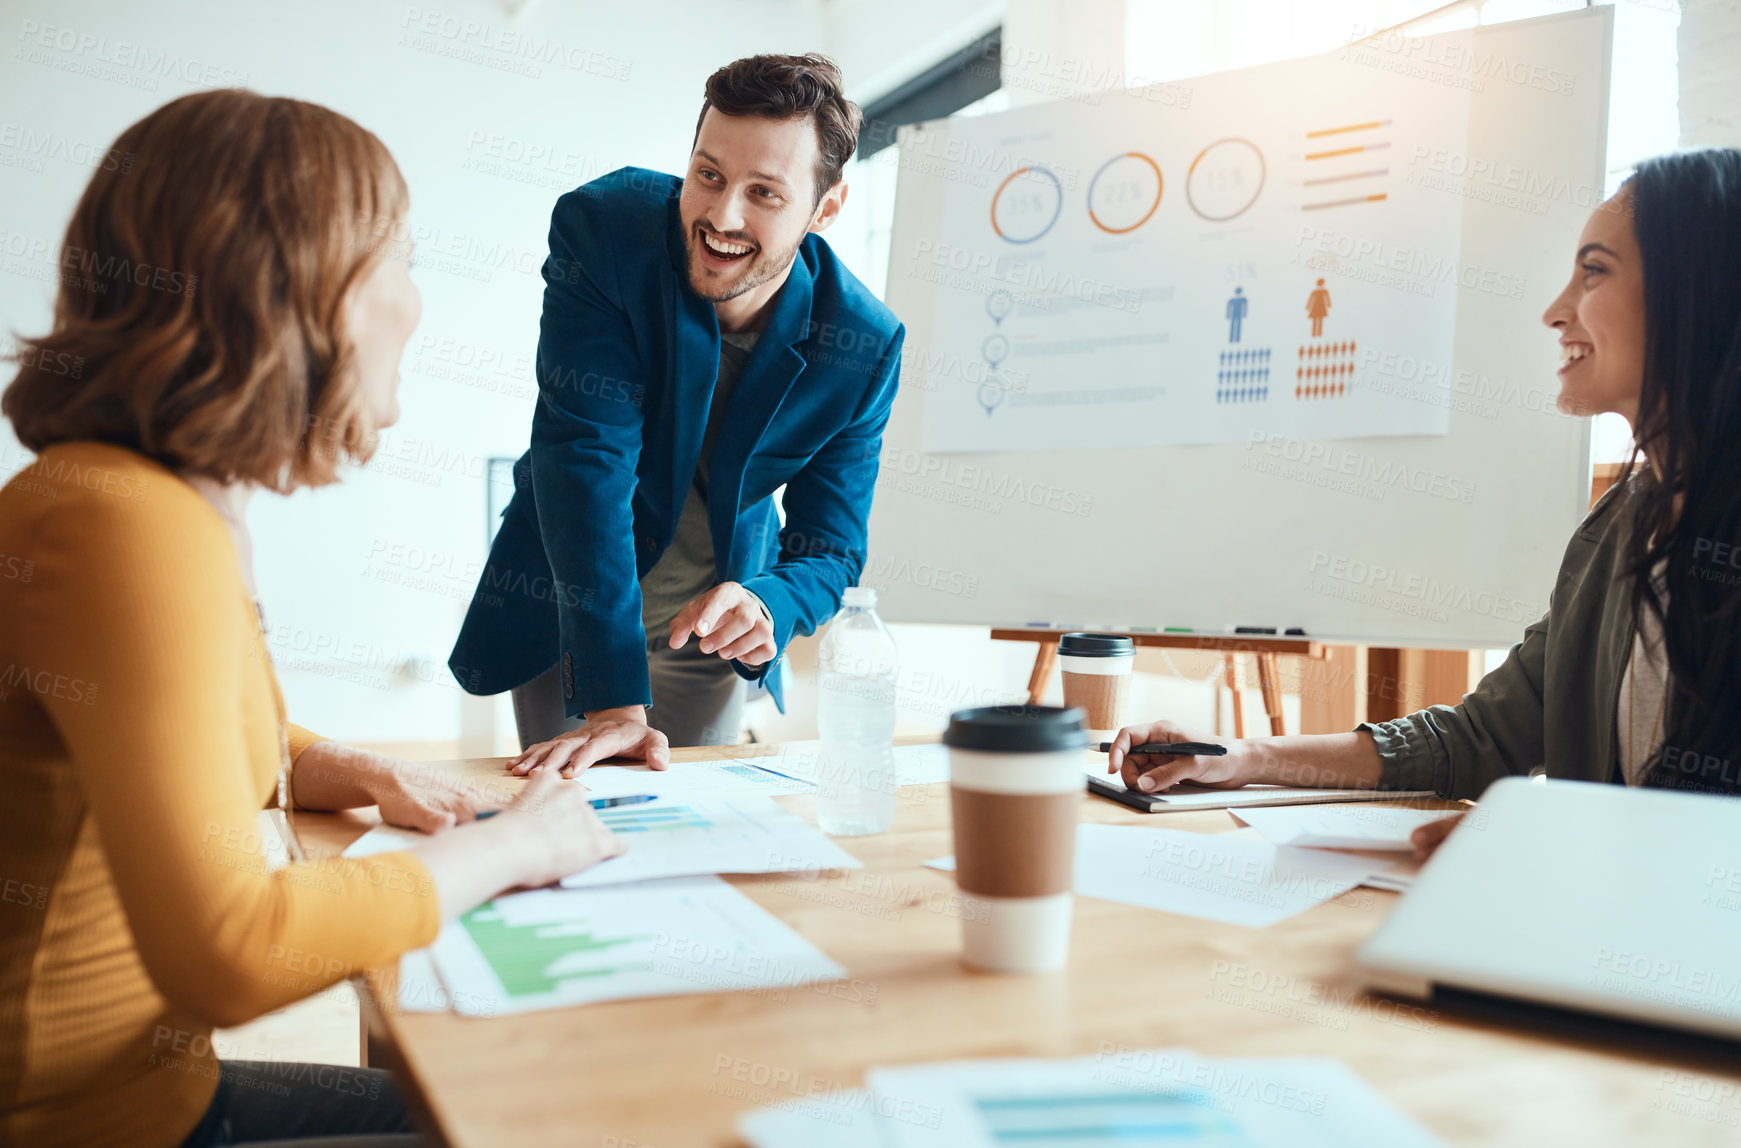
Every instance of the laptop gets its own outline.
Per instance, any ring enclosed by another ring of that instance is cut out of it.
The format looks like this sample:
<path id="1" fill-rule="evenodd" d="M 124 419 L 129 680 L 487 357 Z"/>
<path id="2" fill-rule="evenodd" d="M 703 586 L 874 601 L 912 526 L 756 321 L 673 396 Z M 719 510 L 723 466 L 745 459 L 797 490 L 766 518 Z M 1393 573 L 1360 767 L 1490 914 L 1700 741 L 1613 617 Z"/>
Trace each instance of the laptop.
<path id="1" fill-rule="evenodd" d="M 1437 987 L 1477 992 L 1741 1040 L 1741 798 L 1580 782 L 1507 778 L 1492 785 L 1356 956 L 1372 988 L 1399 996 L 1430 997 Z"/>

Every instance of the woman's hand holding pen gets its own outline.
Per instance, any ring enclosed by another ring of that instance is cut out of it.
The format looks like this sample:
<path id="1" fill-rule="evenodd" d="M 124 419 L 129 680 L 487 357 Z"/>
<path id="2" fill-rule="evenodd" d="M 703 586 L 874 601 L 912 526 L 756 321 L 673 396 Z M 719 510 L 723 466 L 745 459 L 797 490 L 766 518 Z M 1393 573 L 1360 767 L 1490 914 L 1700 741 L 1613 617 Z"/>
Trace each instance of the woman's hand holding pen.
<path id="1" fill-rule="evenodd" d="M 1198 739 L 1171 721 L 1126 726 L 1108 746 L 1108 773 L 1120 773 L 1127 788 L 1146 793 L 1161 792 L 1185 781 L 1216 788 L 1236 788 L 1250 783 L 1337 789 L 1376 789 L 1383 779 L 1383 765 L 1373 735 L 1365 730 L 1332 734 L 1284 735 L 1229 739 Z M 1188 747 L 1175 744 L 1188 741 L 1206 741 L 1226 747 L 1224 753 L 1184 752 Z M 1161 743 L 1179 751 L 1171 754 L 1133 752 L 1135 747 Z"/>
<path id="2" fill-rule="evenodd" d="M 1227 753 L 1223 755 L 1173 755 L 1132 753 L 1132 747 L 1148 744 L 1214 740 L 1194 736 L 1174 722 L 1164 721 L 1128 726 L 1121 730 L 1109 749 L 1107 774 L 1119 773 L 1127 788 L 1144 792 L 1161 792 L 1183 781 L 1218 788 L 1234 788 L 1249 783 L 1246 775 L 1247 758 L 1241 740 L 1226 741 Z"/>

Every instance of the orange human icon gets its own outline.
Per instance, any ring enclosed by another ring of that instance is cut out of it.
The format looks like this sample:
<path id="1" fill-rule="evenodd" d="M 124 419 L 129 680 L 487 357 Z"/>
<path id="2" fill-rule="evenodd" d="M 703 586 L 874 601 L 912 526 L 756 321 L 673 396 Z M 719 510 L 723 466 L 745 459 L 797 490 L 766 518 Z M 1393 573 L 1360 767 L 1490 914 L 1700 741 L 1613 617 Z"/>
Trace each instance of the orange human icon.
<path id="1" fill-rule="evenodd" d="M 1309 296 L 1306 307 L 1308 317 L 1312 320 L 1312 337 L 1321 337 L 1323 322 L 1329 311 L 1331 303 L 1329 293 L 1325 288 L 1325 279 L 1319 278 L 1316 282 L 1316 287 Z"/>

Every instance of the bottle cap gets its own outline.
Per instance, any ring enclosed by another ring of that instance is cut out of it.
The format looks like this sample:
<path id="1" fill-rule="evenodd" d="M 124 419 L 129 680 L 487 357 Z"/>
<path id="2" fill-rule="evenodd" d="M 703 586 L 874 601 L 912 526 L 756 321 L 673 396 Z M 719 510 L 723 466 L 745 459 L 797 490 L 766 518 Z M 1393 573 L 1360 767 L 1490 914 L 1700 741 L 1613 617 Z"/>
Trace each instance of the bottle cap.
<path id="1" fill-rule="evenodd" d="M 855 586 L 846 589 L 843 594 L 842 605 L 849 608 L 853 607 L 874 608 L 877 603 L 877 593 L 874 588 Z"/>

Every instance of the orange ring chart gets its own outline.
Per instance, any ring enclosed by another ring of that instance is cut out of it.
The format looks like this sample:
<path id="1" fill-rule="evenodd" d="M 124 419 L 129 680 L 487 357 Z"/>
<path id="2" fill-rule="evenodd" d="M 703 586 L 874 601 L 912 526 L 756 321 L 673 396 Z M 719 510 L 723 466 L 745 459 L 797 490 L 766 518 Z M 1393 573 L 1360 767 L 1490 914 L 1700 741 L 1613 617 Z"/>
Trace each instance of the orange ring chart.
<path id="1" fill-rule="evenodd" d="M 1103 164 L 1090 181 L 1087 196 L 1088 213 L 1092 223 L 1103 232 L 1116 235 L 1132 232 L 1148 221 L 1159 207 L 1164 192 L 1164 181 L 1160 167 L 1152 157 L 1140 152 L 1132 151 L 1116 155 Z M 1152 194 L 1147 186 L 1152 171 Z M 1102 200 L 1097 207 L 1097 191 Z M 1107 177 L 1104 189 L 1102 178 Z"/>
<path id="2" fill-rule="evenodd" d="M 1250 208 L 1261 192 L 1265 181 L 1266 167 L 1261 150 L 1248 139 L 1231 137 L 1213 142 L 1197 154 L 1186 174 L 1186 200 L 1193 212 L 1207 222 L 1224 222 L 1234 219 Z"/>
<path id="3" fill-rule="evenodd" d="M 1063 188 L 1058 176 L 1042 165 L 1028 165 L 1013 170 L 999 185 L 991 200 L 990 219 L 994 232 L 1005 241 L 1016 244 L 1034 243 L 1049 232 L 1060 216 L 1063 198 Z"/>

